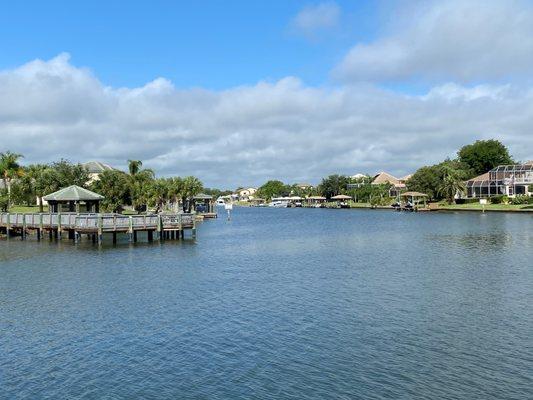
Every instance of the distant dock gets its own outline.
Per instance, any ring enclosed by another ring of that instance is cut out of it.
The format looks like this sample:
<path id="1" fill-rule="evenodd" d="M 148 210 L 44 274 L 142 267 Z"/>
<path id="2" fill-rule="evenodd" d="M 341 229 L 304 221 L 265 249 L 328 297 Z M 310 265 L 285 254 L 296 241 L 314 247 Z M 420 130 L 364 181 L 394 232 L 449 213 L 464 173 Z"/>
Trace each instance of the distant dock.
<path id="1" fill-rule="evenodd" d="M 113 243 L 117 243 L 117 234 L 127 234 L 130 242 L 137 242 L 137 233 L 146 232 L 149 243 L 155 238 L 159 240 L 178 239 L 184 239 L 185 231 L 190 230 L 192 237 L 196 237 L 196 215 L 191 213 L 182 213 L 143 215 L 131 215 L 91 213 L 84 214 L 70 213 L 0 213 L 0 231 L 5 232 L 7 236 L 20 236 L 23 241 L 28 234 L 36 234 L 38 241 L 48 235 L 50 239 L 60 239 L 65 235 L 76 243 L 81 239 L 82 235 L 86 235 L 95 243 L 101 244 L 105 235 L 112 235 Z"/>

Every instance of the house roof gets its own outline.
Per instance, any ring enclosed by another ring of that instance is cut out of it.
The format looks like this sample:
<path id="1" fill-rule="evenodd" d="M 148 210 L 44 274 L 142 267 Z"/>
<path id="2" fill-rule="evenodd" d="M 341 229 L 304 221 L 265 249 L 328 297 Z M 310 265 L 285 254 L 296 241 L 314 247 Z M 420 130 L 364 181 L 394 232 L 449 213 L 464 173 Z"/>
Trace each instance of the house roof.
<path id="1" fill-rule="evenodd" d="M 372 184 L 382 184 L 389 183 L 394 185 L 400 183 L 398 178 L 395 177 L 386 172 L 381 172 L 375 176 L 372 182 Z"/>
<path id="2" fill-rule="evenodd" d="M 98 194 L 88 190 L 76 185 L 73 185 L 47 195 L 42 198 L 46 201 L 98 201 L 104 199 L 104 197 Z"/>
<path id="3" fill-rule="evenodd" d="M 490 176 L 489 172 L 487 172 L 483 174 L 473 178 L 470 179 L 466 182 L 480 182 L 489 180 Z"/>
<path id="4" fill-rule="evenodd" d="M 406 192 L 401 194 L 402 197 L 428 197 L 428 195 L 420 192 L 412 191 L 410 192 Z"/>
<path id="5" fill-rule="evenodd" d="M 203 194 L 205 193 L 201 193 L 193 197 L 193 199 L 198 200 L 209 200 L 213 198 L 211 195 Z"/>
<path id="6" fill-rule="evenodd" d="M 97 161 L 91 161 L 84 163 L 81 165 L 87 169 L 89 173 L 101 173 L 107 170 L 113 170 L 114 168 L 107 164 Z"/>

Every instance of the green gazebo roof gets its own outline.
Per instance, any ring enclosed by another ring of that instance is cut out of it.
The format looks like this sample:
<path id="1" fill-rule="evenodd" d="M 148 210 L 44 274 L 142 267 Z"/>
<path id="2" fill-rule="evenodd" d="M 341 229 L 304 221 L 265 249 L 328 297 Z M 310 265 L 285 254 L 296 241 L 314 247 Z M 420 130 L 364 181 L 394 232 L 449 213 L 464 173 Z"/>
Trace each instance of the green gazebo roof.
<path id="1" fill-rule="evenodd" d="M 47 195 L 42 198 L 46 201 L 56 201 L 60 202 L 65 201 L 98 201 L 104 199 L 104 197 L 98 194 L 88 190 L 76 185 L 73 185 L 62 189 L 58 191 Z"/>

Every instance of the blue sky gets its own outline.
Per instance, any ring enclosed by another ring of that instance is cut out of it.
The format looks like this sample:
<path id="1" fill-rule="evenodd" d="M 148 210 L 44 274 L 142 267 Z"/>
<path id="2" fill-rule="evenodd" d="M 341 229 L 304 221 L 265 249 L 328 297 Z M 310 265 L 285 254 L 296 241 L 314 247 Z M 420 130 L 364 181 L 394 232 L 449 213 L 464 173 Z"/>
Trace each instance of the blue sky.
<path id="1" fill-rule="evenodd" d="M 0 68 L 11 68 L 36 58 L 49 59 L 63 52 L 69 52 L 73 64 L 90 67 L 105 84 L 116 86 L 137 86 L 161 76 L 171 80 L 178 87 L 202 87 L 212 89 L 221 89 L 244 84 L 251 84 L 263 79 L 275 80 L 288 76 L 297 76 L 311 85 L 327 84 L 330 80 L 329 72 L 355 41 L 370 39 L 375 32 L 378 8 L 374 1 L 338 1 L 342 14 L 338 25 L 314 37 L 308 37 L 295 31 L 291 25 L 292 18 L 305 6 L 316 4 L 304 1 L 211 1 L 193 2 L 161 1 L 98 1 L 30 1 L 12 2 L 3 8 L 0 19 Z"/>
<path id="2" fill-rule="evenodd" d="M 527 0 L 499 0 L 253 1 L 156 2 L 89 1 L 7 2 L 0 14 L 0 150 L 25 154 L 24 162 L 49 162 L 62 158 L 82 162 L 96 159 L 124 169 L 128 159 L 140 159 L 161 176 L 196 175 L 208 186 L 231 188 L 261 184 L 268 179 L 316 183 L 325 175 L 387 172 L 401 176 L 454 155 L 460 147 L 479 139 L 500 139 L 518 161 L 533 159 L 533 1 Z"/>

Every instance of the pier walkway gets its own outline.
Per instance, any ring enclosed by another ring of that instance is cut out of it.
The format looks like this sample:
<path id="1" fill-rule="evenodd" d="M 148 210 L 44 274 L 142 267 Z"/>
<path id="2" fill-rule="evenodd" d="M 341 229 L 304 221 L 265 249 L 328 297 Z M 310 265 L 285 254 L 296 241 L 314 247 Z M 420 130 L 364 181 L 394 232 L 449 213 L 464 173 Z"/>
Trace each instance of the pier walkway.
<path id="1" fill-rule="evenodd" d="M 38 240 L 42 239 L 46 231 L 51 238 L 61 239 L 63 233 L 68 234 L 68 238 L 77 242 L 82 234 L 86 234 L 95 242 L 102 243 L 104 234 L 112 234 L 114 244 L 119 233 L 128 234 L 130 242 L 137 242 L 137 232 L 147 232 L 148 242 L 153 240 L 155 232 L 157 238 L 161 240 L 168 239 L 183 239 L 185 230 L 190 230 L 193 237 L 196 237 L 196 219 L 193 213 L 154 214 L 150 215 L 131 215 L 91 213 L 84 214 L 70 213 L 0 213 L 0 231 L 4 231 L 9 236 L 20 235 L 23 241 L 28 233 L 36 233 Z"/>

